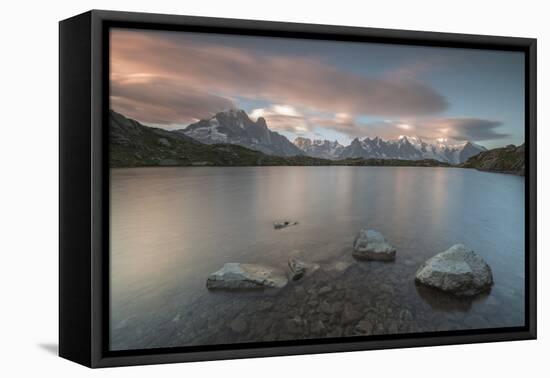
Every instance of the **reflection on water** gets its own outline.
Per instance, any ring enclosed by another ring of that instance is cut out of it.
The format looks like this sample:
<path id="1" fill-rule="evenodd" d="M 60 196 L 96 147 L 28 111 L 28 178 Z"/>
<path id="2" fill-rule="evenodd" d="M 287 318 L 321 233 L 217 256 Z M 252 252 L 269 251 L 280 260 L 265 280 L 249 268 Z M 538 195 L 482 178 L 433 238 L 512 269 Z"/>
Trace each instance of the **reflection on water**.
<path id="1" fill-rule="evenodd" d="M 117 169 L 111 171 L 111 345 L 114 350 L 272 340 L 519 326 L 524 323 L 524 178 L 462 169 L 373 167 L 261 167 L 223 168 L 206 167 L 202 168 L 161 168 Z M 414 285 L 414 274 L 422 262 L 456 243 L 463 243 L 477 251 L 492 266 L 495 284 L 489 294 L 469 301 L 460 300 Z M 208 292 L 205 287 L 206 276 L 228 262 L 261 263 L 283 268 L 290 257 L 321 263 L 322 268 L 317 274 L 292 284 L 278 292 L 246 293 Z M 351 257 L 351 245 L 354 237 L 361 227 L 378 228 L 398 250 L 395 263 L 355 262 Z M 293 218 L 300 225 L 274 231 L 272 221 Z M 317 289 L 328 285 L 330 292 L 320 295 Z M 331 269 L 335 266 L 345 266 L 345 270 Z"/>

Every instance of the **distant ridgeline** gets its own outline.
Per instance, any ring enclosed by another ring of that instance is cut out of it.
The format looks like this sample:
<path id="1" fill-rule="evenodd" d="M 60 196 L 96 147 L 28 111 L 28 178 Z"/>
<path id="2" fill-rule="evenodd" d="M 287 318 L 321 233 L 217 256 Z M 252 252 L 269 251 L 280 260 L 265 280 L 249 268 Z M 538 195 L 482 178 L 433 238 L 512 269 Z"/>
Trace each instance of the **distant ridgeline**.
<path id="1" fill-rule="evenodd" d="M 525 145 L 523 144 L 519 146 L 509 145 L 505 147 L 493 149 L 477 154 L 458 166 L 465 168 L 474 168 L 479 170 L 514 174 L 521 175 L 525 175 Z"/>
<path id="2" fill-rule="evenodd" d="M 170 131 L 158 128 L 145 126 L 112 110 L 109 115 L 110 129 L 110 167 L 183 166 L 335 166 L 341 165 L 358 166 L 399 166 L 448 167 L 457 166 L 522 174 L 524 165 L 524 157 L 521 152 L 521 163 L 508 162 L 513 156 L 506 155 L 506 163 L 499 163 L 500 155 L 496 156 L 490 154 L 500 149 L 487 151 L 483 147 L 467 142 L 457 145 L 429 145 L 415 137 L 401 138 L 396 141 L 384 141 L 379 138 L 354 141 L 350 146 L 344 147 L 335 142 L 313 141 L 298 137 L 294 144 L 282 135 L 270 130 L 262 117 L 254 123 L 243 110 L 233 110 L 220 113 L 208 120 L 200 121 L 181 130 Z M 482 162 L 475 159 L 483 155 L 491 156 Z M 516 148 L 523 151 L 523 146 Z"/>

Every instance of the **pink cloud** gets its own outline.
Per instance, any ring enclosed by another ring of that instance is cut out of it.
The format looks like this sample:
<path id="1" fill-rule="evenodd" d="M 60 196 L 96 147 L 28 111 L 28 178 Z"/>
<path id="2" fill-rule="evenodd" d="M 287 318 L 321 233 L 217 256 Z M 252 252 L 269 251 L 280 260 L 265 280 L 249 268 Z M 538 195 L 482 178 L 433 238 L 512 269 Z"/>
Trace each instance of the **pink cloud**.
<path id="1" fill-rule="evenodd" d="M 300 57 L 258 53 L 242 48 L 227 47 L 220 44 L 197 44 L 181 33 L 181 38 L 159 32 L 113 30 L 111 34 L 111 73 L 113 106 L 124 113 L 124 109 L 133 111 L 133 117 L 145 122 L 166 123 L 183 123 L 195 118 L 203 118 L 205 114 L 211 115 L 224 107 L 231 107 L 235 96 L 266 100 L 273 103 L 291 104 L 295 107 L 307 109 L 312 112 L 361 114 L 384 116 L 416 116 L 434 114 L 442 111 L 448 106 L 445 98 L 430 87 L 413 78 L 402 75 L 387 75 L 379 78 L 362 76 L 340 70 L 317 59 Z"/>

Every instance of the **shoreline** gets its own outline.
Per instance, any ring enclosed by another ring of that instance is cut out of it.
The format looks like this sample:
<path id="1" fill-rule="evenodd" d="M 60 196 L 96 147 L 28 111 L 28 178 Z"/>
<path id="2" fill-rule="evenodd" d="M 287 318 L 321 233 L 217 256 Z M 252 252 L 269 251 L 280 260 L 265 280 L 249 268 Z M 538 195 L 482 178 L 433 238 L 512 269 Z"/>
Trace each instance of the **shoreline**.
<path id="1" fill-rule="evenodd" d="M 368 165 L 340 164 L 318 165 L 221 165 L 206 164 L 202 165 L 151 165 L 117 166 L 109 166 L 109 169 L 122 169 L 145 168 L 234 168 L 257 167 L 306 167 L 310 168 L 325 167 L 362 167 L 385 168 L 443 168 L 475 170 L 485 173 L 492 173 L 512 175 L 520 177 L 525 177 L 523 174 L 512 171 L 501 171 L 477 168 L 465 167 L 454 165 L 450 165 L 446 166 L 442 165 L 429 166 L 417 165 Z"/>

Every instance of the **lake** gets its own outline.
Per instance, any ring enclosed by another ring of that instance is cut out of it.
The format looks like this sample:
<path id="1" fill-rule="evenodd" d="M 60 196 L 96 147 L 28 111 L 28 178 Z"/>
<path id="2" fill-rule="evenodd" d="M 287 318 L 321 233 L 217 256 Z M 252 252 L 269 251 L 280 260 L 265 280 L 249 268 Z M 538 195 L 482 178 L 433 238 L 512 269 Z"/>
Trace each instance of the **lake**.
<path id="1" fill-rule="evenodd" d="M 524 322 L 524 198 L 525 182 L 524 177 L 454 168 L 395 167 L 156 167 L 111 170 L 111 288 L 110 345 L 112 350 L 368 335 L 522 326 Z M 492 268 L 495 283 L 489 293 L 472 299 L 460 299 L 416 285 L 414 281 L 415 273 L 423 261 L 457 243 L 463 243 L 481 255 Z M 206 277 L 227 262 L 259 263 L 284 269 L 290 257 L 321 264 L 318 271 L 277 291 L 243 292 L 210 291 L 206 289 Z M 396 260 L 392 263 L 355 261 L 351 256 L 353 239 L 364 226 L 380 231 L 397 250 Z M 293 219 L 300 224 L 280 230 L 274 230 L 273 221 Z"/>

